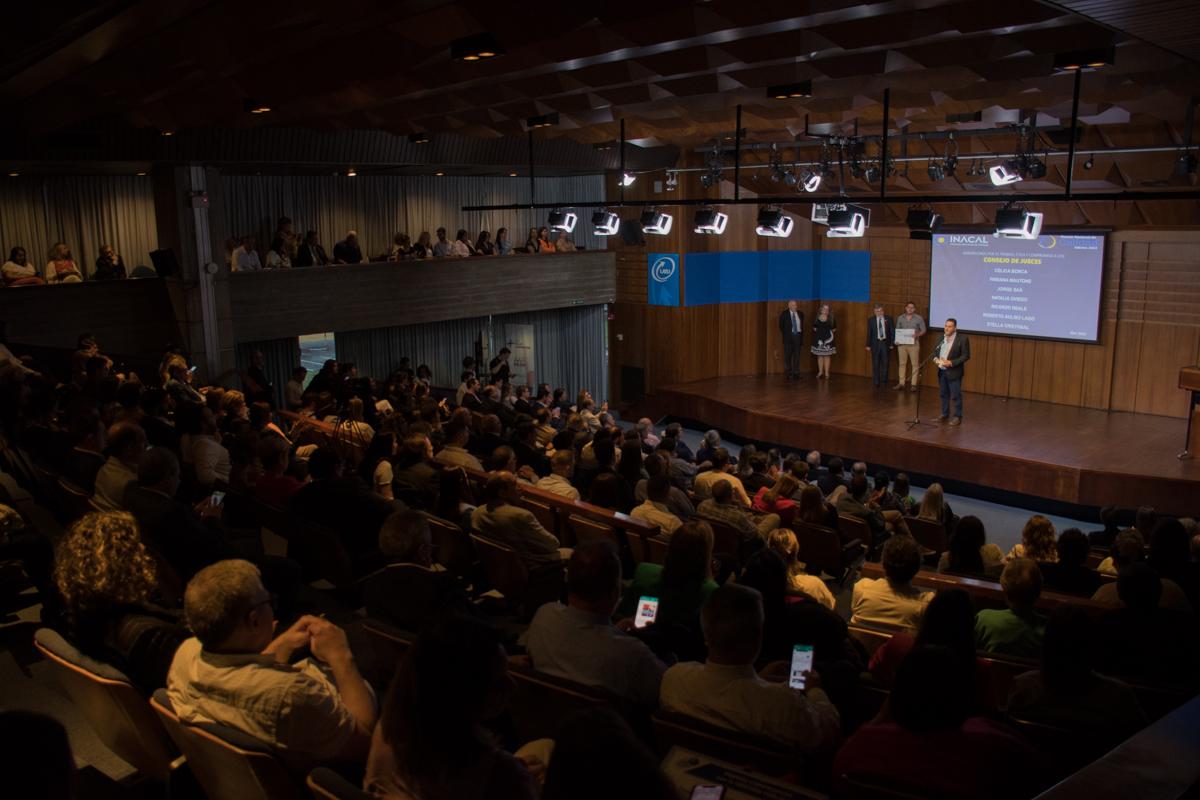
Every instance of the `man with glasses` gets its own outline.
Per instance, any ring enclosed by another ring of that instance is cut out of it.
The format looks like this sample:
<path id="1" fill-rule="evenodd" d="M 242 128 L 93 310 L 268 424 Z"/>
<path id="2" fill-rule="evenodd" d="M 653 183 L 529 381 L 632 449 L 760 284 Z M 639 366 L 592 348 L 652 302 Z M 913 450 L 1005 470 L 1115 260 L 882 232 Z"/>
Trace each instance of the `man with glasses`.
<path id="1" fill-rule="evenodd" d="M 305 615 L 277 636 L 273 597 L 264 589 L 258 568 L 245 560 L 229 559 L 204 567 L 189 581 L 183 601 L 187 624 L 196 636 L 180 644 L 168 673 L 167 692 L 175 713 L 187 724 L 216 723 L 244 732 L 275 748 L 285 762 L 296 769 L 307 769 L 319 762 L 365 759 L 377 713 L 374 693 L 359 673 L 342 628 L 320 618 Z M 307 647 L 312 656 L 290 664 L 294 653 Z"/>

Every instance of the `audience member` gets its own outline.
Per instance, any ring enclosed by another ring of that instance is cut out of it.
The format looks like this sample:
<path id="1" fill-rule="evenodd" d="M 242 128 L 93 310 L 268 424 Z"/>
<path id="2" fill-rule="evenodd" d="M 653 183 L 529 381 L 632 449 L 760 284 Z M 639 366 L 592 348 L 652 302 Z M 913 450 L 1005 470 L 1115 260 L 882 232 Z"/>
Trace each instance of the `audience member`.
<path id="1" fill-rule="evenodd" d="M 267 269 L 282 269 L 291 268 L 292 264 L 291 258 L 288 251 L 288 246 L 284 239 L 280 237 L 276 237 L 271 241 L 270 248 L 267 253 L 265 267 Z"/>
<path id="2" fill-rule="evenodd" d="M 502 227 L 497 230 L 495 240 L 495 246 L 496 254 L 502 256 L 508 255 L 513 251 L 513 247 L 508 235 L 508 228 Z"/>
<path id="3" fill-rule="evenodd" d="M 1122 567 L 1145 559 L 1145 540 L 1137 528 L 1122 531 L 1113 539 L 1108 556 L 1097 566 L 1097 571 L 1103 574 L 1116 576 Z"/>
<path id="4" fill-rule="evenodd" d="M 944 491 L 940 483 L 934 482 L 927 488 L 918 507 L 916 517 L 941 524 L 947 533 L 953 532 L 955 517 L 949 505 L 945 500 Z"/>
<path id="5" fill-rule="evenodd" d="M 288 508 L 300 518 L 335 532 L 353 558 L 360 559 L 376 550 L 379 529 L 383 522 L 396 508 L 395 503 L 380 496 L 355 473 L 344 474 L 344 462 L 334 449 L 322 446 L 310 454 L 308 468 L 311 481 L 292 494 Z"/>
<path id="6" fill-rule="evenodd" d="M 304 242 L 300 245 L 295 262 L 296 267 L 328 266 L 331 261 L 320 241 L 319 232 L 309 229 L 306 233 Z"/>
<path id="7" fill-rule="evenodd" d="M 262 265 L 255 247 L 256 241 L 254 236 L 243 236 L 240 245 L 232 252 L 231 271 L 235 272 L 248 271 L 257 271 L 262 269 Z"/>
<path id="8" fill-rule="evenodd" d="M 371 741 L 363 787 L 375 796 L 397 798 L 498 798 L 502 800 L 537 800 L 535 783 L 520 760 L 502 749 L 483 725 L 503 714 L 515 689 L 498 633 L 484 623 L 465 617 L 451 617 L 423 631 L 401 661 L 384 701 L 382 715 Z"/>
<path id="9" fill-rule="evenodd" d="M 1077 528 L 1069 528 L 1060 534 L 1056 543 L 1057 563 L 1039 563 L 1045 589 L 1090 598 L 1101 586 L 1101 578 L 1097 571 L 1086 566 L 1086 562 L 1090 551 L 1088 536 Z"/>
<path id="10" fill-rule="evenodd" d="M 976 615 L 976 641 L 979 649 L 991 653 L 1022 658 L 1036 658 L 1040 656 L 1046 620 L 1033 609 L 1042 590 L 1042 578 L 1037 562 L 1027 558 L 1016 558 L 1007 563 L 1001 576 L 1000 582 L 1008 609 L 982 609 Z"/>
<path id="11" fill-rule="evenodd" d="M 713 579 L 713 536 L 711 527 L 703 521 L 695 520 L 684 524 L 671 535 L 663 566 L 644 561 L 638 564 L 630 584 L 625 589 L 619 612 L 622 617 L 634 615 L 640 596 L 658 597 L 659 603 L 655 625 L 690 628 L 695 625 L 697 615 L 718 585 Z"/>
<path id="12" fill-rule="evenodd" d="M 496 254 L 496 250 L 488 231 L 484 230 L 479 233 L 479 235 L 474 245 L 475 255 L 488 256 Z"/>
<path id="13" fill-rule="evenodd" d="M 635 488 L 635 501 L 644 502 L 648 497 L 648 479 L 658 475 L 666 475 L 670 481 L 668 460 L 670 456 L 663 451 L 658 451 L 647 456 L 642 462 L 649 478 L 639 481 Z M 686 493 L 673 483 L 671 483 L 666 504 L 671 513 L 685 521 L 695 515 L 695 509 Z"/>
<path id="14" fill-rule="evenodd" d="M 542 253 L 552 253 L 556 252 L 554 245 L 549 238 L 548 227 L 542 227 L 537 229 L 537 252 Z"/>
<path id="15" fill-rule="evenodd" d="M 7 286 L 42 285 L 47 282 L 42 276 L 38 275 L 36 267 L 29 263 L 26 250 L 22 247 L 12 247 L 8 260 L 3 264 L 2 269 L 3 282 Z"/>
<path id="16" fill-rule="evenodd" d="M 768 681 L 755 672 L 754 664 L 758 659 L 763 639 L 764 613 L 761 595 L 753 589 L 735 584 L 728 584 L 716 590 L 702 612 L 702 626 L 709 654 L 705 663 L 681 663 L 669 668 L 663 677 L 660 702 L 665 711 L 681 714 L 799 751 L 831 750 L 840 734 L 840 715 L 822 688 L 816 672 L 805 673 L 807 689 L 792 689 L 787 682 Z"/>
<path id="17" fill-rule="evenodd" d="M 938 797 L 967 797 L 1000 800 L 1032 796 L 1041 787 L 1046 766 L 1036 750 L 1002 724 L 982 716 L 972 716 L 971 677 L 962 658 L 947 646 L 924 646 L 913 650 L 900 665 L 884 716 L 861 727 L 840 749 L 833 763 L 834 789 L 840 795 L 852 795 L 847 778 L 866 779 L 895 791 Z"/>
<path id="18" fill-rule="evenodd" d="M 184 613 L 194 637 L 180 644 L 169 671 L 167 689 L 172 708 L 182 722 L 193 724 L 216 723 L 237 729 L 271 746 L 288 765 L 306 769 L 320 762 L 363 759 L 376 720 L 375 695 L 359 673 L 343 629 L 323 619 L 306 615 L 276 636 L 272 597 L 263 586 L 257 567 L 243 560 L 225 560 L 204 568 L 188 584 L 184 599 Z M 291 664 L 292 655 L 307 648 L 312 656 Z"/>
<path id="19" fill-rule="evenodd" d="M 948 542 L 948 550 L 940 555 L 937 567 L 938 571 L 997 580 L 1004 566 L 1004 555 L 997 545 L 987 542 L 985 529 L 982 521 L 977 516 L 969 515 L 958 520 Z"/>
<path id="20" fill-rule="evenodd" d="M 102 244 L 99 249 L 99 254 L 95 264 L 95 269 L 92 275 L 92 280 L 106 280 L 123 279 L 127 277 L 126 267 L 123 259 L 111 244 Z"/>
<path id="21" fill-rule="evenodd" d="M 6 793 L 16 798 L 38 798 L 42 800 L 71 800 L 77 796 L 77 769 L 66 730 L 60 722 L 49 716 L 28 711 L 11 709 L 0 711 L 0 739 L 6 743 L 0 758 L 0 770 L 4 772 Z"/>
<path id="22" fill-rule="evenodd" d="M 1014 678 L 1008 692 L 1006 711 L 1012 717 L 1076 731 L 1084 737 L 1111 746 L 1129 737 L 1147 724 L 1147 719 L 1134 691 L 1123 682 L 1100 675 L 1094 669 L 1096 658 L 1096 626 L 1085 610 L 1078 606 L 1063 603 L 1052 612 L 1045 628 L 1040 669 L 1024 673 Z"/>
<path id="23" fill-rule="evenodd" d="M 659 474 L 648 480 L 646 487 L 646 500 L 630 512 L 631 517 L 647 522 L 652 525 L 657 525 L 662 535 L 670 536 L 683 524 L 682 520 L 670 511 L 668 504 L 670 496 L 671 484 L 666 475 Z"/>
<path id="24" fill-rule="evenodd" d="M 133 516 L 123 512 L 91 512 L 73 523 L 56 547 L 54 579 L 65 608 L 68 638 L 84 653 L 124 672 L 145 695 L 166 685 L 167 672 L 178 645 L 189 636 L 178 613 L 154 604 L 159 582 L 156 563 L 143 544 Z"/>
<path id="25" fill-rule="evenodd" d="M 726 449 L 719 446 L 711 450 L 711 456 L 701 459 L 711 462 L 712 466 L 711 470 L 699 473 L 695 478 L 693 484 L 694 492 L 698 499 L 703 500 L 713 496 L 713 486 L 719 482 L 728 482 L 733 488 L 733 496 L 736 503 L 744 508 L 750 508 L 751 502 L 740 479 L 735 475 L 731 473 L 732 466 L 730 456 Z M 703 447 L 700 452 L 704 452 Z"/>
<path id="26" fill-rule="evenodd" d="M 637 798 L 641 800 L 678 800 L 678 791 L 658 766 L 658 760 L 635 735 L 623 718 L 613 708 L 597 707 L 578 712 L 566 718 L 554 740 L 555 744 L 541 796 L 543 800 L 612 800 L 616 798 Z"/>
<path id="27" fill-rule="evenodd" d="M 70 483 L 89 494 L 94 492 L 96 478 L 105 461 L 103 452 L 107 444 L 105 430 L 99 414 L 95 411 L 88 409 L 76 413 L 69 426 L 69 439 L 72 447 L 65 455 L 61 465 L 61 475 Z"/>
<path id="28" fill-rule="evenodd" d="M 753 498 L 752 507 L 755 512 L 766 514 L 776 514 L 780 517 L 781 525 L 788 526 L 792 525 L 798 511 L 798 505 L 791 497 L 799 487 L 798 481 L 791 474 L 781 473 L 773 486 L 759 488 Z"/>
<path id="29" fill-rule="evenodd" d="M 394 474 L 392 461 L 396 454 L 396 439 L 393 433 L 376 433 L 367 448 L 359 467 L 360 477 L 371 486 L 375 493 L 390 501 L 394 499 L 393 486 Z"/>
<path id="30" fill-rule="evenodd" d="M 83 276 L 72 256 L 70 249 L 65 243 L 60 242 L 54 244 L 50 252 L 50 257 L 45 270 L 45 281 L 50 284 L 77 283 L 83 281 Z"/>
<path id="31" fill-rule="evenodd" d="M 900 534 L 909 535 L 909 529 L 899 511 L 885 511 L 880 508 L 874 497 L 868 496 L 868 481 L 864 474 L 852 476 L 847 490 L 840 494 L 835 505 L 838 514 L 857 517 L 865 521 L 870 529 L 873 542 L 877 543 L 886 537 L 890 527 Z"/>
<path id="32" fill-rule="evenodd" d="M 800 488 L 797 512 L 795 518 L 797 522 L 826 528 L 838 531 L 838 512 L 836 508 L 825 501 L 817 485 L 809 484 Z"/>
<path id="33" fill-rule="evenodd" d="M 513 548 L 529 570 L 550 566 L 557 566 L 563 558 L 570 556 L 570 550 L 560 549 L 558 539 L 542 527 L 532 512 L 518 505 L 520 494 L 516 478 L 511 472 L 503 471 L 490 474 L 485 487 L 485 503 L 474 510 L 471 520 L 471 527 L 482 535 Z"/>
<path id="34" fill-rule="evenodd" d="M 336 243 L 333 252 L 333 263 L 342 265 L 366 263 L 360 248 L 356 231 L 351 230 L 346 233 L 345 239 Z"/>
<path id="35" fill-rule="evenodd" d="M 1056 563 L 1058 559 L 1054 526 L 1049 519 L 1041 515 L 1033 515 L 1026 523 L 1022 531 L 1022 540 L 1015 545 L 1006 557 L 1006 561 L 1011 561 L 1018 558 L 1028 558 L 1038 562 Z"/>
<path id="36" fill-rule="evenodd" d="M 767 547 L 777 553 L 784 563 L 788 579 L 788 591 L 805 595 L 828 609 L 833 610 L 836 603 L 835 598 L 825 583 L 819 576 L 806 573 L 800 558 L 800 549 L 798 540 L 794 532 L 787 528 L 779 528 L 770 532 L 766 538 Z"/>
<path id="37" fill-rule="evenodd" d="M 1164 583 L 1149 565 L 1139 561 L 1122 567 L 1116 583 L 1120 606 L 1105 614 L 1100 621 L 1100 653 L 1097 667 L 1102 672 L 1144 682 L 1195 687 L 1200 666 L 1200 646 L 1191 615 L 1160 605 Z"/>
<path id="38" fill-rule="evenodd" d="M 138 465 L 142 454 L 147 448 L 147 436 L 140 426 L 129 423 L 118 423 L 111 428 L 107 436 L 109 457 L 96 475 L 93 502 L 103 511 L 123 510 L 126 487 L 136 480 Z"/>
<path id="39" fill-rule="evenodd" d="M 729 526 L 739 533 L 744 540 L 751 540 L 757 537 L 765 537 L 766 533 L 780 526 L 780 518 L 778 514 L 767 514 L 755 519 L 746 509 L 742 508 L 735 498 L 735 490 L 731 481 L 718 481 L 712 485 L 712 497 L 701 502 L 697 508 L 697 514 L 709 520 Z"/>
<path id="40" fill-rule="evenodd" d="M 576 251 L 576 247 L 569 237 L 565 232 L 560 231 L 558 234 L 554 244 L 555 251 L 561 253 Z"/>
<path id="41" fill-rule="evenodd" d="M 395 484 L 417 491 L 424 508 L 432 507 L 437 498 L 440 474 L 434 463 L 432 443 L 427 435 L 420 433 L 410 433 L 404 440 L 393 471 Z"/>
<path id="42" fill-rule="evenodd" d="M 446 238 L 446 230 L 443 226 L 436 229 L 437 242 L 433 245 L 432 256 L 440 258 L 452 255 L 452 247 Z"/>
<path id="43" fill-rule="evenodd" d="M 275 509 L 286 508 L 292 497 L 304 484 L 288 472 L 290 461 L 290 447 L 286 440 L 272 435 L 261 439 L 257 446 L 257 453 L 263 472 L 256 482 L 254 488 L 254 496 L 263 504 Z"/>
<path id="44" fill-rule="evenodd" d="M 467 612 L 471 604 L 455 578 L 440 565 L 433 562 L 433 542 L 428 517 L 418 511 L 406 510 L 393 513 L 384 522 L 379 531 L 378 547 L 385 568 L 365 577 L 361 584 L 363 602 L 370 617 L 383 619 L 406 631 L 419 631 L 432 620 L 448 613 Z"/>
<path id="45" fill-rule="evenodd" d="M 860 578 L 853 586 L 850 622 L 900 627 L 915 630 L 926 607 L 934 594 L 917 589 L 910 583 L 919 570 L 921 562 L 920 548 L 911 536 L 897 535 L 888 539 L 883 548 L 881 561 L 886 577 L 876 579 Z"/>
<path id="46" fill-rule="evenodd" d="M 1172 518 L 1162 518 L 1157 523 L 1151 536 L 1148 551 L 1147 562 L 1162 578 L 1165 586 L 1168 581 L 1176 584 L 1187 598 L 1191 608 L 1195 609 L 1200 601 L 1200 567 L 1190 561 L 1190 535 L 1182 521 Z"/>
<path id="47" fill-rule="evenodd" d="M 641 706 L 652 707 L 657 704 L 660 683 L 666 666 L 641 641 L 614 626 L 611 620 L 621 598 L 621 563 L 615 550 L 608 542 L 596 541 L 576 547 L 568 561 L 566 577 L 567 605 L 556 603 L 543 605 L 534 616 L 526 635 L 526 647 L 534 669 L 608 691 Z"/>
<path id="48" fill-rule="evenodd" d="M 836 489 L 847 486 L 844 474 L 844 461 L 838 457 L 834 457 L 829 460 L 827 470 L 821 473 L 816 479 L 816 484 L 824 496 L 832 502 L 836 502 L 838 498 L 834 496 Z M 812 466 L 810 462 L 810 474 L 813 474 Z M 817 453 L 818 465 L 821 454 Z"/>
<path id="49" fill-rule="evenodd" d="M 194 468 L 196 480 L 202 487 L 229 483 L 231 468 L 230 454 L 222 444 L 219 435 L 217 420 L 211 409 L 205 407 L 199 412 L 199 431 L 190 437 L 191 462 Z M 233 402 L 228 405 L 232 408 L 241 397 L 228 392 Z M 235 410 L 235 419 L 245 407 L 242 400 L 240 408 Z"/>
<path id="50" fill-rule="evenodd" d="M 465 424 L 453 422 L 445 430 L 445 446 L 434 455 L 434 460 L 446 465 L 464 467 L 483 472 L 483 465 L 476 457 L 467 451 L 466 447 L 470 439 L 470 430 Z"/>
<path id="51" fill-rule="evenodd" d="M 471 243 L 468 232 L 464 229 L 457 230 L 455 242 L 451 243 L 449 255 L 457 257 L 467 257 L 476 255 L 475 249 Z"/>

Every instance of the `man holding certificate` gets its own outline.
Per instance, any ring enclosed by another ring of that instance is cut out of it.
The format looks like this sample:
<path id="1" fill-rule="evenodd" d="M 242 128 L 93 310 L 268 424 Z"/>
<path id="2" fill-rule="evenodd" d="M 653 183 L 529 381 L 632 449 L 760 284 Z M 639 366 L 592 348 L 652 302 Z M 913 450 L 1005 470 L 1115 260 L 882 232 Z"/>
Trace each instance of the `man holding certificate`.
<path id="1" fill-rule="evenodd" d="M 925 335 L 927 328 L 925 321 L 916 311 L 916 306 L 912 301 L 905 305 L 905 312 L 895 320 L 895 342 L 898 354 L 899 382 L 893 388 L 900 391 L 904 388 L 910 365 L 912 374 L 910 390 L 916 392 L 919 379 L 918 371 L 921 360 L 919 339 Z"/>

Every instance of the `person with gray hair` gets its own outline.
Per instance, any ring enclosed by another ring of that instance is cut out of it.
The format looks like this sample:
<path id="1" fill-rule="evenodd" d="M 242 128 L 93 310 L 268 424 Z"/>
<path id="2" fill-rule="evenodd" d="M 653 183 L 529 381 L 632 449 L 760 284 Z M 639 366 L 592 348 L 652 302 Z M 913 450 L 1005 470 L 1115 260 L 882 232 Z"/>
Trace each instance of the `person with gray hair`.
<path id="1" fill-rule="evenodd" d="M 217 562 L 199 571 L 189 582 L 184 597 L 184 614 L 194 637 L 183 642 L 175 654 L 167 679 L 167 691 L 173 710 L 185 724 L 217 723 L 239 730 L 273 747 L 289 766 L 305 769 L 330 760 L 364 760 L 376 718 L 375 695 L 360 675 L 342 629 L 323 619 L 305 615 L 276 637 L 273 598 L 263 586 L 258 568 L 247 561 L 234 559 Z M 308 646 L 313 656 L 290 664 L 294 652 Z"/>
<path id="2" fill-rule="evenodd" d="M 753 669 L 761 651 L 765 618 L 760 592 L 732 582 L 715 590 L 701 613 L 701 623 L 708 653 L 706 663 L 679 663 L 669 668 L 663 677 L 659 700 L 663 710 L 685 715 L 717 726 L 757 736 L 798 751 L 815 751 L 832 747 L 840 736 L 840 715 L 822 688 L 816 672 L 805 673 L 805 689 L 792 689 L 786 680 L 777 682 L 769 678 L 787 676 L 790 664 L 775 661 L 758 673 Z"/>
<path id="3" fill-rule="evenodd" d="M 643 417 L 638 420 L 636 426 L 644 453 L 648 454 L 652 453 L 662 439 L 653 431 L 653 421 L 647 417 Z"/>

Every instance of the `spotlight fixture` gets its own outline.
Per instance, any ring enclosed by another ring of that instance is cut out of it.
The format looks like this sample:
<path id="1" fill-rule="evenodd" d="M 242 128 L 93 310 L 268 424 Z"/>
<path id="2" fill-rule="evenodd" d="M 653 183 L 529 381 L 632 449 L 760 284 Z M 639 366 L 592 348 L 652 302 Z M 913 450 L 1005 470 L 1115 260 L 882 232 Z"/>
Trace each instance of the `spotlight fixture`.
<path id="1" fill-rule="evenodd" d="M 428 133 L 422 132 L 409 134 L 408 141 L 413 144 L 425 144 L 430 141 L 430 137 Z"/>
<path id="2" fill-rule="evenodd" d="M 931 181 L 940 181 L 945 178 L 945 169 L 941 163 L 930 159 L 927 168 L 928 175 Z"/>
<path id="3" fill-rule="evenodd" d="M 1094 155 L 1090 154 L 1082 166 L 1086 170 L 1091 170 L 1094 166 Z"/>
<path id="4" fill-rule="evenodd" d="M 863 207 L 846 204 L 829 208 L 827 220 L 828 228 L 826 238 L 861 238 L 869 225 L 869 210 Z"/>
<path id="5" fill-rule="evenodd" d="M 672 191 L 678 187 L 678 177 L 676 172 L 669 171 L 666 173 L 665 190 L 668 191 Z"/>
<path id="6" fill-rule="evenodd" d="M 548 221 L 548 226 L 552 232 L 558 232 L 569 233 L 573 232 L 577 222 L 577 216 L 574 212 L 568 211 L 562 211 L 556 209 L 549 214 Z"/>
<path id="7" fill-rule="evenodd" d="M 1185 150 L 1180 153 L 1176 160 L 1174 168 L 1174 175 L 1177 177 L 1185 177 L 1196 173 L 1197 169 L 1197 158 L 1195 153 Z"/>
<path id="8" fill-rule="evenodd" d="M 622 175 L 620 179 L 620 186 L 627 187 L 633 184 L 636 180 L 636 175 L 626 170 Z"/>
<path id="9" fill-rule="evenodd" d="M 709 208 L 701 208 L 694 213 L 694 232 L 698 234 L 715 235 L 720 235 L 724 233 L 729 218 L 725 213 Z"/>
<path id="10" fill-rule="evenodd" d="M 998 165 L 991 166 L 988 171 L 991 182 L 995 186 L 1002 186 L 1014 184 L 1022 180 L 1019 162 L 1013 159 Z"/>
<path id="11" fill-rule="evenodd" d="M 472 62 L 484 60 L 504 55 L 505 51 L 493 34 L 489 32 L 485 32 L 453 40 L 450 44 L 450 53 L 452 60 L 456 60 Z"/>
<path id="12" fill-rule="evenodd" d="M 719 185 L 722 177 L 723 169 L 723 163 L 720 145 L 714 145 L 707 155 L 706 160 L 707 172 L 700 174 L 700 182 L 705 188 L 709 188 Z"/>
<path id="13" fill-rule="evenodd" d="M 784 213 L 781 209 L 764 206 L 759 211 L 757 219 L 756 233 L 761 236 L 779 238 L 785 238 L 789 237 L 794 227 L 794 221 L 792 217 Z"/>
<path id="14" fill-rule="evenodd" d="M 253 114 L 263 114 L 271 111 L 270 106 L 256 99 L 245 99 L 243 102 L 243 107 L 245 112 Z"/>
<path id="15" fill-rule="evenodd" d="M 531 129 L 555 126 L 559 124 L 559 113 L 553 112 L 544 115 L 529 117 L 526 121 L 526 128 Z"/>
<path id="16" fill-rule="evenodd" d="M 808 80 L 795 83 L 771 86 L 767 90 L 767 97 L 775 99 L 805 98 L 812 96 L 812 80 Z"/>
<path id="17" fill-rule="evenodd" d="M 812 207 L 811 220 L 814 224 L 828 225 L 829 221 L 829 216 L 831 207 L 830 204 L 820 203 L 814 203 Z"/>
<path id="18" fill-rule="evenodd" d="M 822 173 L 811 170 L 805 170 L 801 175 L 801 179 L 800 184 L 806 192 L 814 192 L 818 190 L 822 181 Z"/>
<path id="19" fill-rule="evenodd" d="M 1056 54 L 1054 58 L 1054 70 L 1061 72 L 1070 72 L 1082 70 L 1093 70 L 1108 66 L 1112 66 L 1115 62 L 1115 47 L 1107 47 L 1073 51 Z"/>
<path id="20" fill-rule="evenodd" d="M 1045 177 L 1047 172 L 1047 167 L 1044 160 L 1034 157 L 1032 157 L 1026 160 L 1025 169 L 1027 176 L 1033 179 L 1040 179 Z"/>
<path id="21" fill-rule="evenodd" d="M 1039 212 L 1029 212 L 1022 208 L 1016 207 L 1006 207 L 996 211 L 995 222 L 995 236 L 999 238 L 1007 238 L 1029 240 L 1037 239 L 1042 228 L 1043 214 Z"/>
<path id="22" fill-rule="evenodd" d="M 785 173 L 783 177 L 786 185 L 793 187 L 797 185 L 798 179 L 797 175 L 794 171 L 790 171 Z"/>
<path id="23" fill-rule="evenodd" d="M 346 174 L 347 177 L 356 177 L 357 175 L 355 168 L 351 167 L 347 169 Z"/>
<path id="24" fill-rule="evenodd" d="M 673 219 L 671 215 L 652 209 L 648 209 L 641 214 L 640 221 L 644 234 L 665 235 L 669 234 L 672 227 Z"/>
<path id="25" fill-rule="evenodd" d="M 863 170 L 863 176 L 865 181 L 869 184 L 873 184 L 879 181 L 881 171 L 879 165 L 871 162 Z"/>
<path id="26" fill-rule="evenodd" d="M 619 231 L 620 223 L 619 216 L 615 213 L 602 209 L 594 212 L 591 219 L 593 230 L 593 234 L 597 236 L 607 236 L 614 235 Z"/>
<path id="27" fill-rule="evenodd" d="M 711 173 L 702 173 L 699 178 L 701 183 L 704 188 L 711 188 L 714 184 L 714 179 Z"/>
<path id="28" fill-rule="evenodd" d="M 923 209 L 913 208 L 908 211 L 907 218 L 910 239 L 923 240 L 928 240 L 932 238 L 932 233 L 941 226 L 942 217 L 931 209 Z"/>

